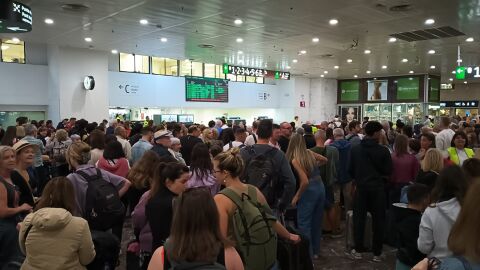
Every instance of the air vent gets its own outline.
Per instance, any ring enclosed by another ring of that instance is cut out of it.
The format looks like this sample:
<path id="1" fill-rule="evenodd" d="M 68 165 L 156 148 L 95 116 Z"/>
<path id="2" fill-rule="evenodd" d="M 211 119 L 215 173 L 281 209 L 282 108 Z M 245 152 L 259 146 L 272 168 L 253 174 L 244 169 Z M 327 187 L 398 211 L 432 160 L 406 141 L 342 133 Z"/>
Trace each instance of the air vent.
<path id="1" fill-rule="evenodd" d="M 201 44 L 199 45 L 198 46 L 198 47 L 208 49 L 214 48 L 216 46 L 209 44 Z"/>
<path id="2" fill-rule="evenodd" d="M 318 57 L 323 58 L 331 58 L 335 56 L 332 54 L 323 54 Z"/>
<path id="3" fill-rule="evenodd" d="M 402 5 L 398 5 L 392 6 L 388 9 L 393 12 L 406 12 L 411 10 L 412 9 L 412 5 L 408 4 L 400 4 Z"/>
<path id="4" fill-rule="evenodd" d="M 461 36 L 465 35 L 465 34 L 449 26 L 444 26 L 446 27 L 435 28 L 420 30 L 409 32 L 405 32 L 393 34 L 389 35 L 392 37 L 410 42 L 414 41 L 418 41 L 436 39 L 454 37 Z"/>
<path id="5" fill-rule="evenodd" d="M 87 6 L 82 4 L 63 4 L 61 7 L 63 10 L 71 12 L 84 12 L 90 9 L 91 8 Z"/>

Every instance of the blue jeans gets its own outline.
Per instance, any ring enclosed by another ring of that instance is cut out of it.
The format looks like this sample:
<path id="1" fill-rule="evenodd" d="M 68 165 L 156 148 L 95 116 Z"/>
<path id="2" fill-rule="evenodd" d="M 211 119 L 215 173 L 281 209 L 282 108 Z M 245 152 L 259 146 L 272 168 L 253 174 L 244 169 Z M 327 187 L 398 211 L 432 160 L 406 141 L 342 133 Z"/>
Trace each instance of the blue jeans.
<path id="1" fill-rule="evenodd" d="M 314 254 L 318 255 L 320 251 L 320 244 L 322 233 L 322 226 L 325 198 L 325 188 L 323 182 L 318 180 L 309 181 L 309 185 L 302 195 L 297 205 L 297 212 L 298 230 L 303 236 L 307 237 L 310 243 L 310 256 Z"/>

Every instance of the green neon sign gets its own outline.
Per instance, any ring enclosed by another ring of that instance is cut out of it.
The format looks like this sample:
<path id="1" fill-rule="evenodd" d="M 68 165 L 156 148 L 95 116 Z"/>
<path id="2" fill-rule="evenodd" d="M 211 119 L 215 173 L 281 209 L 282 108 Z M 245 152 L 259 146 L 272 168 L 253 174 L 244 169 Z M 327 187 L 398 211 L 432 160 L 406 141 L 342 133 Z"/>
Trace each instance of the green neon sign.
<path id="1" fill-rule="evenodd" d="M 456 79 L 460 80 L 464 80 L 466 75 L 465 70 L 466 70 L 464 66 L 458 66 L 456 69 Z"/>
<path id="2" fill-rule="evenodd" d="M 229 65 L 225 63 L 224 65 L 223 63 L 223 72 L 224 74 L 228 74 L 229 69 Z"/>

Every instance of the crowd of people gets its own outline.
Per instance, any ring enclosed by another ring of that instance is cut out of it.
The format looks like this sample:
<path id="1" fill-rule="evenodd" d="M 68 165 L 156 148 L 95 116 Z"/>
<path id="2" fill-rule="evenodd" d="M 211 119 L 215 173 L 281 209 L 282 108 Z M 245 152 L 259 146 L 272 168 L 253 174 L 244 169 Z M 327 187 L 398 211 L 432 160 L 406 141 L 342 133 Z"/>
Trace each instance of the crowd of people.
<path id="1" fill-rule="evenodd" d="M 276 252 L 280 244 L 305 245 L 305 260 L 321 264 L 322 237 L 349 237 L 346 231 L 353 230 L 353 245 L 345 253 L 352 260 L 362 259 L 368 251 L 373 253 L 372 261 L 381 262 L 384 243 L 397 248 L 396 269 L 467 269 L 480 266 L 480 234 L 476 229 L 480 221 L 478 202 L 480 163 L 478 156 L 480 125 L 473 119 L 453 119 L 446 117 L 413 126 L 401 122 L 353 121 L 344 123 L 337 118 L 314 125 L 298 121 L 275 123 L 270 119 L 255 121 L 251 124 L 229 125 L 225 119 L 212 120 L 206 125 L 187 125 L 173 122 L 155 124 L 151 121 L 132 123 L 115 119 L 98 124 L 75 118 L 65 119 L 54 128 L 52 121 L 32 121 L 20 116 L 16 125 L 0 131 L 0 269 L 9 265 L 22 265 L 22 269 L 114 269 L 118 261 L 125 220 L 132 218 L 134 240 L 128 244 L 129 269 L 202 269 L 288 269 Z M 353 217 L 352 228 L 343 228 L 341 220 Z M 370 218 L 373 231 L 364 230 Z"/>

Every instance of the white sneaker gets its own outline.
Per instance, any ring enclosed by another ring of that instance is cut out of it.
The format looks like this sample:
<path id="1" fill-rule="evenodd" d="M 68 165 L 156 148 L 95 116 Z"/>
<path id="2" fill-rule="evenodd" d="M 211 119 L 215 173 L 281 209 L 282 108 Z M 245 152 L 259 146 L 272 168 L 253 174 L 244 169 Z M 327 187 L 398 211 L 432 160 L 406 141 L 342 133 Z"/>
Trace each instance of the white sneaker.
<path id="1" fill-rule="evenodd" d="M 353 248 L 350 252 L 346 252 L 346 255 L 351 259 L 357 260 L 361 260 L 362 258 L 362 254 L 358 252 L 354 249 Z"/>

